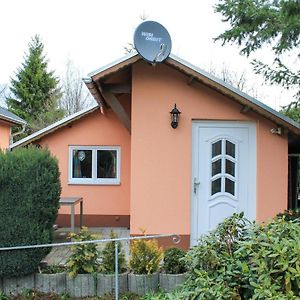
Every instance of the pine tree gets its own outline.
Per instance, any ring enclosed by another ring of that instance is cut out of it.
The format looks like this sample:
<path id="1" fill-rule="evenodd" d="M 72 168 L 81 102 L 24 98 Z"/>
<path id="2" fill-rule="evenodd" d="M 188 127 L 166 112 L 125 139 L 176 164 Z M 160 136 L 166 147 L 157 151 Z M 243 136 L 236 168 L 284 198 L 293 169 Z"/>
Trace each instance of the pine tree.
<path id="1" fill-rule="evenodd" d="M 219 0 L 215 8 L 216 12 L 222 13 L 223 21 L 229 23 L 230 28 L 218 36 L 215 40 L 221 40 L 223 44 L 232 43 L 242 46 L 241 53 L 247 56 L 259 49 L 270 45 L 274 56 L 273 64 L 269 64 L 256 60 L 252 62 L 256 73 L 262 74 L 267 82 L 280 85 L 287 89 L 296 89 L 295 100 L 285 109 L 289 110 L 293 107 L 300 108 L 300 75 L 299 60 L 300 56 L 299 52 L 300 40 L 300 0 Z M 288 66 L 283 61 L 285 55 L 294 56 L 293 63 Z"/>
<path id="2" fill-rule="evenodd" d="M 30 134 L 62 118 L 65 112 L 58 108 L 58 101 L 61 96 L 58 79 L 55 76 L 53 71 L 47 71 L 48 64 L 43 53 L 44 46 L 39 36 L 34 36 L 29 44 L 28 54 L 25 54 L 25 57 L 21 67 L 17 70 L 15 79 L 11 79 L 11 84 L 10 89 L 11 93 L 10 97 L 6 98 L 6 102 L 9 110 L 27 121 L 28 125 L 25 134 L 25 136 Z"/>

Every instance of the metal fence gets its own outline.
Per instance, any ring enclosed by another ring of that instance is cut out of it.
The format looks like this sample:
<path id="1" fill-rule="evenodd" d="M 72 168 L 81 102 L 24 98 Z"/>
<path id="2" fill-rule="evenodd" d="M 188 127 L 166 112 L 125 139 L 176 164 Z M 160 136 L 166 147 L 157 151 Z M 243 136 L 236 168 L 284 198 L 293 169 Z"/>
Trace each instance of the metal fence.
<path id="1" fill-rule="evenodd" d="M 147 235 L 132 237 L 127 237 L 108 239 L 99 239 L 86 241 L 55 243 L 48 244 L 30 245 L 7 247 L 0 248 L 0 251 L 22 250 L 24 249 L 45 248 L 62 247 L 78 245 L 87 244 L 97 244 L 111 242 L 115 242 L 115 296 L 116 300 L 118 300 L 119 296 L 119 292 L 118 263 L 118 242 L 123 242 L 121 241 L 130 242 L 131 240 L 146 239 L 156 239 L 170 237 L 174 244 L 178 244 L 181 240 L 179 235 L 175 234 L 162 234 L 158 235 Z"/>

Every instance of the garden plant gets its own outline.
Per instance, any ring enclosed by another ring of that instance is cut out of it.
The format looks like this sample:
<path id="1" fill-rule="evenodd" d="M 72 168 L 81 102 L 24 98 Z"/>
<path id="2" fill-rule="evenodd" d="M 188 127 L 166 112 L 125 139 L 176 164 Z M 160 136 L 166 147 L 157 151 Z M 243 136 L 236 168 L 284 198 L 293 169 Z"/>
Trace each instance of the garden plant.
<path id="1" fill-rule="evenodd" d="M 163 250 L 158 245 L 157 240 L 138 239 L 131 242 L 131 247 L 129 265 L 132 272 L 128 274 L 128 283 L 129 291 L 141 295 L 143 295 L 149 292 L 154 292 L 158 290 L 159 277 L 158 273 L 163 256 Z"/>
<path id="2" fill-rule="evenodd" d="M 159 271 L 160 263 L 163 258 L 163 250 L 158 245 L 158 241 L 153 239 L 151 240 L 140 239 L 132 241 L 130 251 L 131 249 L 130 256 L 129 265 L 132 272 L 136 274 L 152 274 Z"/>
<path id="3" fill-rule="evenodd" d="M 115 245 L 116 241 L 110 241 L 105 244 L 104 248 L 101 253 L 100 258 L 100 263 L 97 276 L 97 296 L 103 296 L 106 294 L 113 294 L 115 291 Z M 117 241 L 118 249 L 118 273 L 119 293 L 126 293 L 128 289 L 128 285 L 126 269 L 125 253 L 124 253 L 122 245 L 120 241 Z M 110 234 L 110 239 L 116 239 L 117 237 L 116 232 L 115 234 L 112 230 Z"/>
<path id="4" fill-rule="evenodd" d="M 0 216 L 0 247 L 8 247 L 24 245 L 47 244 L 52 242 L 53 236 L 53 225 L 57 216 L 59 205 L 59 199 L 61 191 L 60 176 L 56 159 L 52 157 L 47 149 L 44 150 L 33 147 L 17 149 L 11 152 L 0 152 Z M 50 250 L 50 248 L 36 248 L 23 250 L 3 251 L 0 252 L 0 277 L 11 277 L 24 275 L 32 273 L 36 271 L 41 260 Z"/>
<path id="5" fill-rule="evenodd" d="M 163 270 L 168 274 L 180 274 L 185 273 L 187 269 L 186 268 L 184 258 L 187 252 L 179 248 L 172 247 L 165 250 L 164 253 L 163 266 Z"/>
<path id="6" fill-rule="evenodd" d="M 164 291 L 170 292 L 176 289 L 185 281 L 186 277 L 186 272 L 187 270 L 185 264 L 184 258 L 187 252 L 178 248 L 172 247 L 164 251 L 164 257 L 163 261 L 162 270 L 159 275 L 159 285 L 161 290 Z"/>
<path id="7" fill-rule="evenodd" d="M 200 238 L 199 243 L 188 252 L 185 260 L 188 267 L 188 279 L 181 289 L 171 294 L 159 295 L 156 299 L 260 299 L 300 299 L 300 257 L 299 253 L 300 245 L 300 229 L 299 222 L 287 220 L 283 217 L 277 217 L 266 224 L 259 224 L 251 223 L 244 218 L 242 214 L 235 214 L 220 224 L 214 232 Z"/>
<path id="8" fill-rule="evenodd" d="M 97 259 L 99 255 L 97 248 L 95 243 L 90 243 L 88 244 L 83 244 L 75 245 L 71 247 L 72 251 L 72 255 L 68 258 L 67 265 L 69 275 L 72 279 L 78 275 L 76 274 L 83 274 L 96 273 L 98 266 Z M 96 239 L 95 235 L 90 234 L 87 227 L 83 227 L 78 234 L 74 233 L 70 233 L 69 237 L 75 242 L 84 241 L 88 241 Z"/>
<path id="9" fill-rule="evenodd" d="M 300 224 L 300 208 L 295 209 L 285 210 L 284 213 L 282 213 L 278 214 L 278 217 L 284 217 L 286 221 L 293 220 L 297 220 Z"/>
<path id="10" fill-rule="evenodd" d="M 115 243 L 114 241 L 110 241 L 105 244 L 104 248 L 101 253 L 100 257 L 101 261 L 99 268 L 99 271 L 102 273 L 109 274 L 113 274 L 115 271 Z M 121 273 L 126 271 L 126 267 L 125 254 L 122 245 L 120 241 L 118 241 L 118 272 Z M 110 239 L 114 239 L 118 237 L 117 236 L 115 232 L 111 231 L 110 235 Z"/>

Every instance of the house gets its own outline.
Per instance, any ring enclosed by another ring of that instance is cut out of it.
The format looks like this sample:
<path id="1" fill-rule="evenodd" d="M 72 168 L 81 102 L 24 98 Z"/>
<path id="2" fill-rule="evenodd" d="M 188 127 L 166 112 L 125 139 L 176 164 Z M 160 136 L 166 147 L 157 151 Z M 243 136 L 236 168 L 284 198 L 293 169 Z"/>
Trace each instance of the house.
<path id="1" fill-rule="evenodd" d="M 140 55 L 133 53 L 91 73 L 85 82 L 96 101 L 97 105 L 68 117 L 13 144 L 12 148 L 34 143 L 47 148 L 58 158 L 61 175 L 63 196 L 82 196 L 84 200 L 84 223 L 88 226 L 128 226 L 132 235 L 139 235 L 141 227 L 149 234 L 177 233 L 181 235 L 183 248 L 195 244 L 198 237 L 214 228 L 217 223 L 234 212 L 243 211 L 249 219 L 263 222 L 289 207 L 297 206 L 297 183 L 300 125 L 262 103 L 174 55 L 170 55 L 163 63 L 152 65 L 143 60 Z M 171 126 L 171 112 L 176 104 L 177 109 L 181 112 L 177 128 Z M 68 211 L 61 207 L 58 222 L 62 225 L 69 223 Z"/>
<path id="2" fill-rule="evenodd" d="M 4 150 L 5 149 L 9 148 L 10 142 L 12 137 L 11 130 L 12 126 L 16 126 L 15 125 L 24 127 L 27 123 L 22 119 L 9 111 L 7 109 L 0 107 L 0 149 Z"/>

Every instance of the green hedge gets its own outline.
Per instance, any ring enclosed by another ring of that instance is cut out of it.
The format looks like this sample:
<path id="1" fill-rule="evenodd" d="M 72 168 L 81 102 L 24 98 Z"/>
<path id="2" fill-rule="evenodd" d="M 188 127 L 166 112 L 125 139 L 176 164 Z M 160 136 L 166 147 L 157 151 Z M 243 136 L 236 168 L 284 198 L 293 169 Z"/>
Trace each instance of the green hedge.
<path id="1" fill-rule="evenodd" d="M 27 149 L 18 149 L 12 152 L 0 152 L 0 247 L 49 243 L 52 241 L 53 231 L 53 225 L 56 218 L 59 206 L 59 200 L 61 189 L 58 166 L 56 159 L 51 156 L 49 150 L 42 150 L 31 147 Z M 11 251 L 0 251 L 0 277 L 25 275 L 35 271 L 42 258 L 48 253 L 50 249 L 41 248 L 39 249 L 17 250 Z"/>

